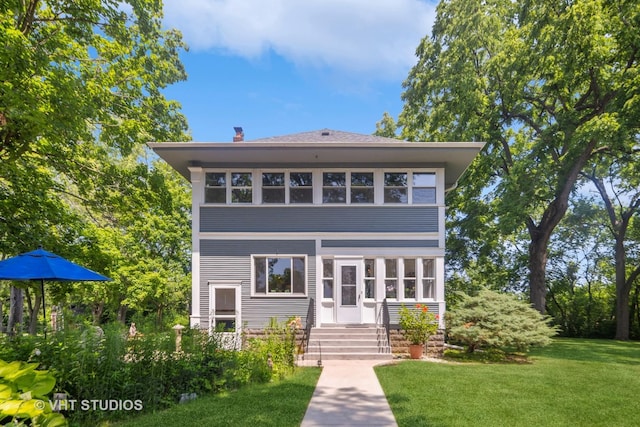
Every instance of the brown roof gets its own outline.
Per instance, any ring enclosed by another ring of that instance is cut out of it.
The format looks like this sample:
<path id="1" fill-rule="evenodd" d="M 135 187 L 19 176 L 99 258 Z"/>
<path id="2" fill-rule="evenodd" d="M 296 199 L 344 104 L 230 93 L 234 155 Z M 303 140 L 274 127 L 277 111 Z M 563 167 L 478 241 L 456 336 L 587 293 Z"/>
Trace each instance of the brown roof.
<path id="1" fill-rule="evenodd" d="M 250 142 L 366 142 L 402 142 L 400 140 L 372 135 L 361 134 L 334 130 L 325 128 L 318 130 L 278 136 L 250 140 Z"/>

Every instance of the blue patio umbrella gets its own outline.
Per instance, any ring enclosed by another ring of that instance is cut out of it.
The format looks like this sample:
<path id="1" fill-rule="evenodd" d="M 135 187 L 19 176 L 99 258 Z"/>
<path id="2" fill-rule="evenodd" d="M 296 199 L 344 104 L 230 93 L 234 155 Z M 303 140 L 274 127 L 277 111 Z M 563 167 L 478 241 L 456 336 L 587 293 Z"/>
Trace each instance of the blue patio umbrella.
<path id="1" fill-rule="evenodd" d="M 0 261 L 0 280 L 10 280 L 25 281 L 36 280 L 40 281 L 41 286 L 43 313 L 45 321 L 45 328 L 44 333 L 46 339 L 46 316 L 44 286 L 44 281 L 108 281 L 113 280 L 109 278 L 72 262 L 53 253 L 46 251 L 39 247 L 37 250 L 25 253 Z"/>

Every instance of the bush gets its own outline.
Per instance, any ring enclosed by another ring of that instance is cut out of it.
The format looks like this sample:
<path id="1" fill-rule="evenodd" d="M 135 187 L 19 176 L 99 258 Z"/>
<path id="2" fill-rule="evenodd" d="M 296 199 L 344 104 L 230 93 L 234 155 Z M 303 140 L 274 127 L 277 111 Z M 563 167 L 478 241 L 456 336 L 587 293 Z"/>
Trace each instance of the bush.
<path id="1" fill-rule="evenodd" d="M 456 341 L 468 346 L 467 350 L 470 354 L 477 349 L 497 349 L 506 350 L 514 348 L 518 351 L 527 352 L 531 346 L 544 346 L 549 344 L 553 336 L 557 334 L 557 330 L 549 325 L 549 318 L 540 314 L 529 305 L 517 299 L 513 296 L 484 289 L 476 296 L 470 296 L 460 292 L 461 301 L 453 310 L 447 313 L 447 332 L 450 340 Z"/>
<path id="2" fill-rule="evenodd" d="M 416 304 L 414 308 L 407 308 L 403 303 L 399 312 L 399 324 L 405 337 L 410 343 L 416 345 L 420 344 L 424 345 L 428 341 L 429 337 L 437 331 L 438 323 L 438 317 L 429 311 L 427 306 L 423 304 Z"/>
<path id="3" fill-rule="evenodd" d="M 265 330 L 264 337 L 250 339 L 248 343 L 248 350 L 254 354 L 258 361 L 264 361 L 267 372 L 261 373 L 265 377 L 272 374 L 277 378 L 281 379 L 292 373 L 295 366 L 296 340 L 296 330 L 299 324 L 299 318 L 292 318 L 283 323 L 279 323 L 276 318 L 272 318 L 269 325 Z M 266 363 L 271 363 L 271 367 Z M 256 375 L 261 375 L 257 371 Z"/>

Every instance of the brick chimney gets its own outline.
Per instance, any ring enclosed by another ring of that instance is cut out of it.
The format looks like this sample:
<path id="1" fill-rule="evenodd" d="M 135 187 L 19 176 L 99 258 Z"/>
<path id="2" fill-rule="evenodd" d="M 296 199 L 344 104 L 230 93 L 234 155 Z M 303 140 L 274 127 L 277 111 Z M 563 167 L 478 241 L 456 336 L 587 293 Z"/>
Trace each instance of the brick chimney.
<path id="1" fill-rule="evenodd" d="M 236 133 L 234 137 L 233 138 L 233 142 L 240 142 L 244 141 L 244 135 L 243 128 L 241 127 L 234 127 L 234 129 Z"/>

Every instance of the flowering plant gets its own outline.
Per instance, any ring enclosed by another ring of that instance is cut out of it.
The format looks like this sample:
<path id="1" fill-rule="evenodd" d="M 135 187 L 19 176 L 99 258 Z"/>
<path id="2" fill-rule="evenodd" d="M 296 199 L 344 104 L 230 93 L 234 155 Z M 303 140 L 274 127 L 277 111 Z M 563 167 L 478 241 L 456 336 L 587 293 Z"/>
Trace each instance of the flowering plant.
<path id="1" fill-rule="evenodd" d="M 414 308 L 408 308 L 403 304 L 400 309 L 399 313 L 400 317 L 399 323 L 405 337 L 412 344 L 425 344 L 431 335 L 435 333 L 437 329 L 439 316 L 435 315 L 429 311 L 427 306 L 423 304 L 416 304 Z"/>

